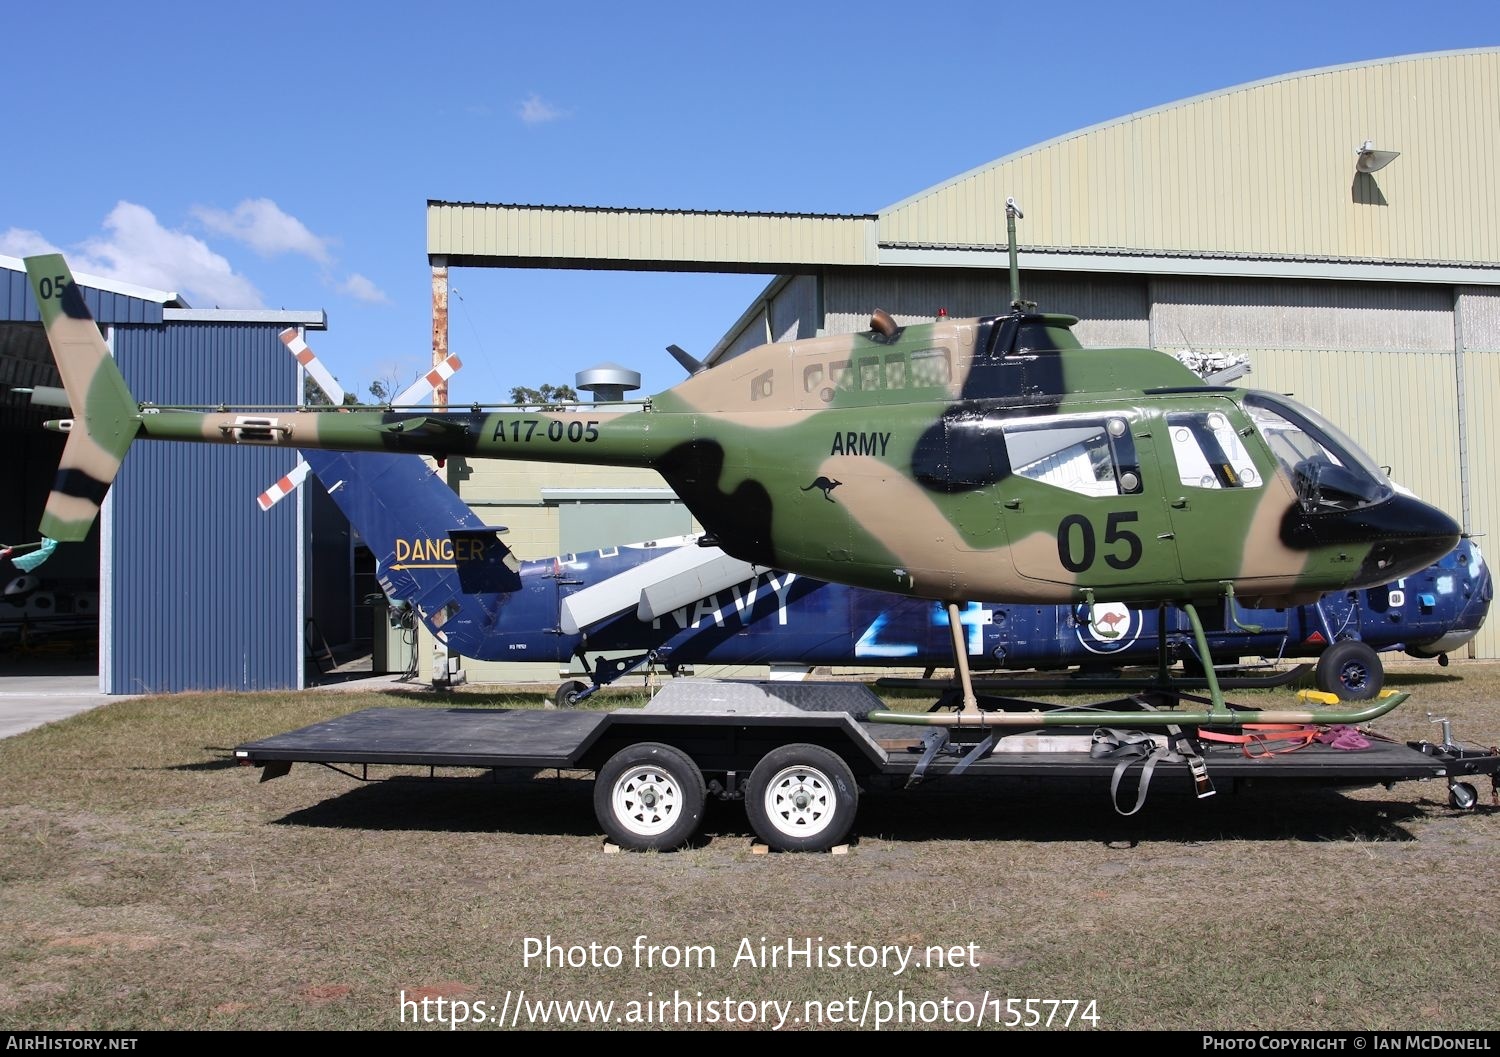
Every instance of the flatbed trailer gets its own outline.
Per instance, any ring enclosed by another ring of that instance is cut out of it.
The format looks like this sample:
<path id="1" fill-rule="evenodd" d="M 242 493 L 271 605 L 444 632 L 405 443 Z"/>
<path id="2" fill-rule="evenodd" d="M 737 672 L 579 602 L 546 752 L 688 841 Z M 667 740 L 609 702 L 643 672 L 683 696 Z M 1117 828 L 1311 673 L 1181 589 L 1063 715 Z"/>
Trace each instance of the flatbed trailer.
<path id="1" fill-rule="evenodd" d="M 371 708 L 239 746 L 233 752 L 242 764 L 262 767 L 262 781 L 287 774 L 295 762 L 321 764 L 366 780 L 372 766 L 594 771 L 596 816 L 613 842 L 635 850 L 675 848 L 687 842 L 698 828 L 707 796 L 744 800 L 752 828 L 769 846 L 782 850 L 825 850 L 843 841 L 854 821 L 860 789 L 960 777 L 1101 778 L 1111 781 L 1113 795 L 1135 765 L 1140 807 L 1150 780 L 1186 780 L 1210 796 L 1214 781 L 1298 779 L 1348 787 L 1432 779 L 1447 780 L 1453 805 L 1472 808 L 1479 796 L 1470 780 L 1488 775 L 1494 784 L 1500 760 L 1496 751 L 1423 742 L 1401 743 L 1370 737 L 1368 747 L 1349 751 L 1312 741 L 1289 752 L 1270 754 L 1276 738 L 1248 746 L 1200 739 L 1192 729 L 1171 741 L 1161 734 L 1098 739 L 1092 727 L 1060 727 L 1006 734 L 980 728 L 912 728 L 862 718 L 886 707 L 866 686 L 846 683 L 761 683 L 685 679 L 669 685 L 646 708 L 599 712 L 465 708 Z"/>

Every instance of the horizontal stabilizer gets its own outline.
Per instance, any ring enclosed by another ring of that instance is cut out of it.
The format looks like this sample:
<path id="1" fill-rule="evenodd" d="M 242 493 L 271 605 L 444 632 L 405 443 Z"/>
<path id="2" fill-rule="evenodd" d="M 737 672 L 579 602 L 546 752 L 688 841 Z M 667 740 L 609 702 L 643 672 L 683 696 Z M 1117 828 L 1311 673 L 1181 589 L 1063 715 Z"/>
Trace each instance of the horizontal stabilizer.
<path id="1" fill-rule="evenodd" d="M 514 592 L 521 588 L 520 563 L 511 550 L 498 536 L 507 530 L 497 525 L 481 528 L 452 529 L 448 533 L 462 592 L 469 595 Z"/>
<path id="2" fill-rule="evenodd" d="M 13 393 L 29 397 L 30 404 L 35 407 L 57 407 L 71 409 L 71 400 L 65 389 L 49 386 L 38 385 L 33 387 L 18 387 L 10 389 Z"/>
<path id="3" fill-rule="evenodd" d="M 651 620 L 657 614 L 679 608 L 714 592 L 750 579 L 756 569 L 749 564 L 729 557 L 717 548 L 685 546 L 667 551 L 658 557 L 565 597 L 561 604 L 561 627 L 565 634 L 575 634 L 634 607 L 642 620 Z"/>

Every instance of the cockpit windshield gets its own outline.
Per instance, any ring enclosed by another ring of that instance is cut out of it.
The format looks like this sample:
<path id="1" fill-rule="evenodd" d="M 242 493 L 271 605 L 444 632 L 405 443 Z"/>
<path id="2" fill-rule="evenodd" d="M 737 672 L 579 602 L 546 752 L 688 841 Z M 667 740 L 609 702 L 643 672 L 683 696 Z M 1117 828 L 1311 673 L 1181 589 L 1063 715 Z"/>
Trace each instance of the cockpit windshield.
<path id="1" fill-rule="evenodd" d="M 1377 503 L 1393 494 L 1393 485 L 1382 471 L 1353 441 L 1315 411 L 1289 398 L 1261 392 L 1247 393 L 1243 407 L 1294 485 L 1299 500 L 1308 512 L 1351 510 Z"/>

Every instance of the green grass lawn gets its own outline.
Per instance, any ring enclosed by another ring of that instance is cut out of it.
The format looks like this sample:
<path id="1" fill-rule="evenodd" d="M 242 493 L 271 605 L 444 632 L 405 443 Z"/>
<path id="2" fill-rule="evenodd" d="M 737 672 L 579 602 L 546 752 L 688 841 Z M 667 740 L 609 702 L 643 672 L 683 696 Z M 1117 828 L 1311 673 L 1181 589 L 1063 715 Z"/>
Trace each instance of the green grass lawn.
<path id="1" fill-rule="evenodd" d="M 619 1018 L 633 999 L 794 1003 L 789 1029 L 809 1002 L 970 1002 L 1034 998 L 1094 1001 L 1100 1028 L 1491 1029 L 1500 1019 L 1491 973 L 1500 942 L 1500 897 L 1493 888 L 1500 828 L 1485 781 L 1478 812 L 1453 812 L 1440 781 L 1341 793 L 1273 784 L 1201 801 L 1162 781 L 1141 816 L 1117 818 L 1104 790 L 999 782 L 867 795 L 849 855 L 755 855 L 740 805 L 712 803 L 700 843 L 676 854 L 607 854 L 593 817 L 588 775 L 409 774 L 369 785 L 307 764 L 268 784 L 230 759 L 232 746 L 373 704 L 452 705 L 433 695 L 313 693 L 173 696 L 127 700 L 0 742 L 0 1028 L 387 1028 L 400 1026 L 398 996 L 494 1003 L 510 998 L 615 1001 Z M 1374 728 L 1401 739 L 1437 736 L 1426 712 L 1452 716 L 1463 740 L 1500 742 L 1500 664 L 1395 667 L 1389 682 L 1416 695 Z M 906 969 L 734 961 L 763 938 L 773 948 L 973 946 L 973 963 Z M 618 946 L 622 966 L 525 964 L 526 940 L 549 937 L 562 947 Z M 542 695 L 470 694 L 461 703 L 540 708 Z M 636 965 L 635 939 L 660 948 L 651 965 Z M 641 702 L 620 694 L 599 707 Z"/>

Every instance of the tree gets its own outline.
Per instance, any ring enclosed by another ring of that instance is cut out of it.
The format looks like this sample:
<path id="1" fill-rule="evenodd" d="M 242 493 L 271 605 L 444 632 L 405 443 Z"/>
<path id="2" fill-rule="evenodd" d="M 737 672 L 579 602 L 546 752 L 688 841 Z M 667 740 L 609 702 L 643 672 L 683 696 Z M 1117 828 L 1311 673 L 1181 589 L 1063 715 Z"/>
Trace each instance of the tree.
<path id="1" fill-rule="evenodd" d="M 303 404 L 307 406 L 329 406 L 331 401 L 310 374 L 304 376 Z M 343 399 L 343 405 L 357 405 L 357 400 L 354 395 L 346 392 Z"/>
<path id="2" fill-rule="evenodd" d="M 370 382 L 367 389 L 374 404 L 391 404 L 406 388 L 398 378 L 395 365 L 388 366 L 385 372 Z"/>
<path id="3" fill-rule="evenodd" d="M 512 387 L 510 391 L 511 401 L 516 404 L 531 405 L 543 405 L 578 401 L 578 395 L 571 385 L 554 386 L 545 383 L 537 389 L 523 386 Z"/>

